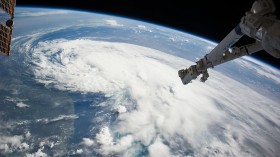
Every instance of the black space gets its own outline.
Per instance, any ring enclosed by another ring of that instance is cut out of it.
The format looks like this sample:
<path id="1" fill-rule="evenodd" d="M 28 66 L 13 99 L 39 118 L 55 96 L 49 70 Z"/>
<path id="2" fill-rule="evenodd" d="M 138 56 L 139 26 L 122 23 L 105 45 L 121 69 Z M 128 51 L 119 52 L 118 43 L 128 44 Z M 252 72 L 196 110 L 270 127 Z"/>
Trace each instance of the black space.
<path id="1" fill-rule="evenodd" d="M 72 9 L 90 11 L 109 14 L 122 16 L 146 21 L 170 27 L 206 38 L 218 42 L 222 40 L 240 21 L 241 17 L 245 14 L 245 12 L 250 10 L 254 0 L 236 0 L 232 1 L 224 0 L 160 0 L 162 1 L 154 0 L 100 0 L 36 0 L 38 1 L 30 0 L 17 0 L 17 6 L 29 6 L 50 7 Z M 279 68 L 280 70 L 280 59 L 276 59 L 263 51 L 261 51 L 254 54 L 253 56 L 271 64 Z M 277 9 L 275 14 L 280 18 L 280 0 L 274 0 Z M 238 43 L 241 44 L 251 42 L 248 37 Z"/>

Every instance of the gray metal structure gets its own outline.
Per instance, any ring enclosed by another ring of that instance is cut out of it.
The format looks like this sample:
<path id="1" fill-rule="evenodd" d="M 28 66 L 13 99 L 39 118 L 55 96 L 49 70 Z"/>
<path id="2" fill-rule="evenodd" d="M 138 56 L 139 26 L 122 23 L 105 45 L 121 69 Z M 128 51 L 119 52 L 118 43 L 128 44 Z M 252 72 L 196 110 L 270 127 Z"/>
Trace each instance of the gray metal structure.
<path id="1" fill-rule="evenodd" d="M 207 69 L 243 56 L 252 54 L 261 50 L 264 50 L 274 57 L 276 58 L 280 58 L 280 22 L 274 14 L 275 10 L 275 6 L 272 0 L 256 0 L 253 5 L 250 11 L 246 13 L 244 17 L 242 17 L 241 22 L 220 42 L 210 53 L 206 54 L 203 58 L 196 62 L 196 65 L 193 65 L 186 69 L 179 70 L 178 73 L 184 85 L 188 84 L 194 79 L 196 79 L 202 73 L 201 81 L 204 82 L 208 79 L 209 75 Z M 238 47 L 232 47 L 244 34 L 256 40 L 256 42 L 251 44 Z"/>

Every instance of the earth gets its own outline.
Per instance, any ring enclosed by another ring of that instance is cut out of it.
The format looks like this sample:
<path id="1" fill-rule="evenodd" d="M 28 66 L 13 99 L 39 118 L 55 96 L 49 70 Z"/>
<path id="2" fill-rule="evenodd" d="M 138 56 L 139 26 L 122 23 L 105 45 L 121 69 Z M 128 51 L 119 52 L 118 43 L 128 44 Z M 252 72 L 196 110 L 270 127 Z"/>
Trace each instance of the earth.
<path id="1" fill-rule="evenodd" d="M 29 157 L 62 156 L 109 156 L 140 157 L 144 156 L 157 157 L 176 157 L 229 156 L 280 157 L 280 70 L 268 64 L 248 56 L 224 64 L 209 70 L 210 77 L 205 83 L 195 80 L 184 87 L 178 75 L 178 70 L 187 68 L 214 48 L 217 43 L 208 40 L 191 34 L 149 23 L 126 18 L 100 14 L 59 9 L 17 7 L 10 57 L 0 56 L 0 156 L 24 156 Z"/>

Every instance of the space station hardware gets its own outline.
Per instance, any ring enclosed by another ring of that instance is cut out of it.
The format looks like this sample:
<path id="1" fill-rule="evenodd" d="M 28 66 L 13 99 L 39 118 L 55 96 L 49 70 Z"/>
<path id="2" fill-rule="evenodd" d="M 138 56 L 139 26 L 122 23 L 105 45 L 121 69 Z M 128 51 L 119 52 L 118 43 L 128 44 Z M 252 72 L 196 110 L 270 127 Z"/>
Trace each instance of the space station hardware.
<path id="1" fill-rule="evenodd" d="M 14 21 L 13 23 L 14 16 L 14 12 L 16 3 L 16 0 L 1 0 L 0 3 L 0 22 L 1 20 L 0 27 L 0 53 L 5 55 L 9 56 L 10 51 L 11 39 L 13 28 Z"/>
<path id="2" fill-rule="evenodd" d="M 247 55 L 249 55 L 260 50 L 264 50 L 274 57 L 276 58 L 280 58 L 280 20 L 276 17 L 274 13 L 276 8 L 272 0 L 256 0 L 253 5 L 250 11 L 246 13 L 244 17 L 242 17 L 241 22 L 220 42 L 210 53 L 206 54 L 203 58 L 196 62 L 196 65 L 193 65 L 186 69 L 179 70 L 178 74 L 182 81 L 184 85 L 188 84 L 194 79 L 196 79 L 202 73 L 201 81 L 204 82 L 208 79 L 209 75 L 207 69 L 218 65 L 238 58 Z M 232 47 L 240 38 L 245 35 L 256 40 L 256 42 L 251 44 L 238 47 Z"/>

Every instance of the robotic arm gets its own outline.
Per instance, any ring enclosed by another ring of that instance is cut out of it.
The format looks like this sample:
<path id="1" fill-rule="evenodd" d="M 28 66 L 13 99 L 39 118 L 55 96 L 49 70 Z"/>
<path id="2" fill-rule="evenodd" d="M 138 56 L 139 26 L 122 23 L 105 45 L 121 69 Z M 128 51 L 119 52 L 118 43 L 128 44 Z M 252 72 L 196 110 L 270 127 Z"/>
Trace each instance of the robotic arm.
<path id="1" fill-rule="evenodd" d="M 205 82 L 209 76 L 207 69 L 243 56 L 251 54 L 259 51 L 263 49 L 271 55 L 276 58 L 280 58 L 280 22 L 274 14 L 275 10 L 275 7 L 272 0 L 256 0 L 253 5 L 250 12 L 246 12 L 246 15 L 242 18 L 240 23 L 214 48 L 210 53 L 206 54 L 203 58 L 196 62 L 196 65 L 193 65 L 186 69 L 181 69 L 178 73 L 184 85 L 190 83 L 194 79 L 196 79 L 202 73 L 201 81 Z M 256 42 L 252 44 L 246 45 L 239 47 L 232 47 L 244 34 L 256 40 Z"/>

